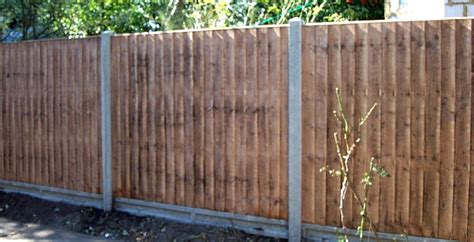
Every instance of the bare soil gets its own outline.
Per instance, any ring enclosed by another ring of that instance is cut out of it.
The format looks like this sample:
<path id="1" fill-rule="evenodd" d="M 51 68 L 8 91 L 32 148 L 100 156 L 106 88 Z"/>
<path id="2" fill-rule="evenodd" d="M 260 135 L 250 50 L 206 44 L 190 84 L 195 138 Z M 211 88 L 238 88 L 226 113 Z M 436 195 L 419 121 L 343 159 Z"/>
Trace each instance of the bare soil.
<path id="1" fill-rule="evenodd" d="M 72 231 L 108 239 L 140 240 L 181 241 L 280 241 L 279 239 L 252 235 L 233 229 L 228 229 L 203 225 L 197 225 L 180 223 L 154 217 L 141 217 L 118 211 L 106 212 L 95 208 L 76 206 L 58 202 L 52 202 L 21 194 L 13 193 L 7 193 L 0 191 L 0 217 L 24 223 L 31 223 L 49 226 L 50 227 Z"/>

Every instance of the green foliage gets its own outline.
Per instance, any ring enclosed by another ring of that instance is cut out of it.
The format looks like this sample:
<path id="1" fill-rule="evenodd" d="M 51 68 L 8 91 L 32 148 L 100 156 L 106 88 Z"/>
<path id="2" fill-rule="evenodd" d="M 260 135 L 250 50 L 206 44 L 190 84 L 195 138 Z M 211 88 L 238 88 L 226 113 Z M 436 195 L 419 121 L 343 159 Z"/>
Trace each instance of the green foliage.
<path id="1" fill-rule="evenodd" d="M 0 0 L 0 37 L 5 38 L 8 31 L 14 30 L 20 33 L 23 40 L 45 38 L 57 35 L 57 31 L 54 27 L 54 22 L 62 16 L 61 8 L 63 3 L 61 1 L 47 0 Z"/>
<path id="2" fill-rule="evenodd" d="M 384 14 L 383 9 L 383 2 L 363 5 L 359 3 L 349 4 L 344 0 L 277 0 L 271 1 L 267 0 L 247 1 L 221 1 L 199 0 L 187 5 L 187 14 L 193 16 L 194 27 L 211 27 L 242 26 L 268 24 L 280 24 L 285 23 L 290 19 L 294 17 L 299 17 L 308 22 L 324 22 L 343 21 L 373 19 L 382 19 Z"/>
<path id="3" fill-rule="evenodd" d="M 96 35 L 106 30 L 112 31 L 116 33 L 120 33 L 143 32 L 183 28 L 186 23 L 187 18 L 184 14 L 185 3 L 180 1 L 158 0 L 152 1 L 108 0 L 72 0 L 64 6 L 65 17 L 56 22 L 58 29 L 63 29 L 66 36 L 77 36 Z"/>
<path id="4" fill-rule="evenodd" d="M 368 4 L 364 5 L 359 3 L 347 4 L 345 0 L 211 0 L 63 0 L 59 1 L 51 0 L 0 0 L 0 30 L 4 35 L 7 30 L 14 30 L 22 33 L 24 39 L 32 39 L 50 37 L 71 37 L 96 35 L 106 30 L 110 30 L 116 33 L 143 32 L 152 31 L 198 28 L 260 25 L 271 24 L 282 24 L 294 17 L 299 17 L 308 22 L 339 21 L 383 18 L 383 3 L 378 1 L 374 4 Z"/>

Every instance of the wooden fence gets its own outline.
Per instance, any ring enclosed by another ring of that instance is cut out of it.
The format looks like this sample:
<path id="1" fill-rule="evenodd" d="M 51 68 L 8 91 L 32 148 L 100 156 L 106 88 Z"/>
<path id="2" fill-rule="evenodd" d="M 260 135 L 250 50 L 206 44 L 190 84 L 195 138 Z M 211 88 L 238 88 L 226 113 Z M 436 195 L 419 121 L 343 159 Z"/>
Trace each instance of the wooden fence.
<path id="1" fill-rule="evenodd" d="M 0 45 L 0 67 L 1 93 L 0 98 L 2 114 L 0 120 L 0 178 L 5 179 L 96 193 L 101 193 L 100 113 L 100 74 L 99 37 L 77 40 L 55 40 L 26 42 Z"/>
<path id="2" fill-rule="evenodd" d="M 451 239 L 466 240 L 474 236 L 474 150 L 472 87 L 472 19 L 406 22 L 374 22 L 304 25 L 302 31 L 302 134 L 302 202 L 304 223 L 339 226 L 338 205 L 339 180 L 318 171 L 323 165 L 337 165 L 333 133 L 339 129 L 332 114 L 335 107 L 335 87 L 341 87 L 349 117 L 357 121 L 375 101 L 380 104 L 362 132 L 362 143 L 352 166 L 355 175 L 360 175 L 370 156 L 377 157 L 392 176 L 374 181 L 369 212 L 382 231 Z M 288 27 L 283 26 L 239 29 L 123 35 L 112 35 L 111 50 L 113 185 L 114 196 L 281 219 L 288 219 L 288 80 Z M 1 109 L 0 178 L 95 193 L 101 193 L 100 112 L 99 38 L 41 41 L 0 45 Z M 349 225 L 356 227 L 357 204 L 349 196 L 345 208 Z"/>
<path id="3" fill-rule="evenodd" d="M 381 180 L 375 179 L 371 194 L 370 215 L 383 231 L 421 235 L 431 237 L 466 239 L 474 236 L 474 170 L 470 169 L 474 161 L 474 134 L 471 130 L 473 108 L 471 95 L 472 87 L 472 20 L 447 20 L 443 21 L 391 22 L 321 25 L 308 25 L 303 28 L 303 79 L 302 83 L 303 115 L 302 119 L 303 131 L 303 222 L 339 226 L 338 207 L 339 179 L 320 173 L 318 169 L 326 165 L 338 167 L 333 132 L 340 130 L 332 113 L 336 108 L 335 88 L 340 87 L 345 98 L 346 110 L 351 118 L 358 121 L 376 101 L 379 105 L 362 131 L 362 141 L 352 167 L 354 175 L 360 177 L 372 155 L 381 162 L 392 176 Z M 348 196 L 345 207 L 346 217 L 352 227 L 356 226 L 359 209 L 355 200 Z"/>
<path id="4" fill-rule="evenodd" d="M 268 28 L 133 35 L 120 35 L 112 37 L 111 51 L 112 59 L 112 120 L 113 134 L 114 196 L 156 201 L 180 205 L 276 218 L 286 218 L 287 214 L 287 104 L 287 27 L 273 27 Z"/>

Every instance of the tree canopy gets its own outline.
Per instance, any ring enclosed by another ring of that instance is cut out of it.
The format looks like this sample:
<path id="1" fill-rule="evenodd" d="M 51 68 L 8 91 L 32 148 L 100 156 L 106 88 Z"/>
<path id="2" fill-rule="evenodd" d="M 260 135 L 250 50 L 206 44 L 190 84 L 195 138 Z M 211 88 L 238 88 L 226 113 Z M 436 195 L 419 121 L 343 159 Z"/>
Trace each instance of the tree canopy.
<path id="1" fill-rule="evenodd" d="M 378 19 L 383 18 L 383 1 L 379 0 L 59 0 L 0 0 L 0 30 L 2 40 L 8 41 L 60 37 L 79 37 L 99 34 L 104 31 L 108 30 L 118 33 L 140 32 L 217 27 L 262 25 L 269 24 L 283 24 L 293 17 L 299 17 L 308 22 L 321 22 Z"/>

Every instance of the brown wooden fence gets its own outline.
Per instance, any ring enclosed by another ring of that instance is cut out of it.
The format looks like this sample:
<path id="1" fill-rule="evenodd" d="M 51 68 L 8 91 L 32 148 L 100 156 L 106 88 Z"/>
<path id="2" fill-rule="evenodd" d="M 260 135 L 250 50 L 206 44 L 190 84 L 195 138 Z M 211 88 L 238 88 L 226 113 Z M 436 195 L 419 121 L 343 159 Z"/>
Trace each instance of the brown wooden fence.
<path id="1" fill-rule="evenodd" d="M 0 178 L 5 179 L 96 193 L 101 193 L 100 113 L 100 105 L 99 38 L 94 37 L 80 40 L 59 40 L 37 41 L 0 45 L 0 67 L 1 93 L 0 98 L 2 114 L 0 120 Z"/>
<path id="2" fill-rule="evenodd" d="M 114 36 L 112 40 L 112 69 L 112 120 L 113 134 L 114 196 L 142 199 L 201 208 L 279 218 L 287 218 L 287 110 L 287 27 L 282 27 L 238 30 L 226 30 Z"/>
<path id="3" fill-rule="evenodd" d="M 304 25 L 302 32 L 303 187 L 303 223 L 339 226 L 338 201 L 339 180 L 318 171 L 323 165 L 337 165 L 332 135 L 338 128 L 332 114 L 335 104 L 334 88 L 341 87 L 350 117 L 356 121 L 375 102 L 380 103 L 363 132 L 362 143 L 353 167 L 355 175 L 360 175 L 370 156 L 376 156 L 392 176 L 374 182 L 370 213 L 382 231 L 463 240 L 474 236 L 474 152 L 472 84 L 472 19 L 405 22 L 375 22 Z M 255 28 L 127 35 L 112 36 L 111 53 L 113 172 L 114 196 L 281 219 L 288 219 L 288 151 L 287 73 L 288 69 L 288 27 Z M 101 166 L 100 139 L 99 38 L 88 39 L 40 41 L 0 45 L 1 109 L 0 178 L 96 193 L 100 193 Z M 356 226 L 357 204 L 349 197 L 345 207 L 350 227 Z"/>
<path id="4" fill-rule="evenodd" d="M 386 167 L 391 176 L 382 180 L 375 179 L 371 195 L 370 214 L 383 231 L 414 234 L 432 237 L 465 239 L 474 236 L 474 171 L 469 167 L 474 163 L 473 134 L 471 130 L 473 101 L 471 97 L 472 85 L 472 20 L 446 20 L 444 21 L 388 22 L 323 25 L 311 25 L 303 27 L 303 80 L 302 84 L 303 112 L 302 122 L 303 128 L 303 222 L 339 226 L 338 207 L 339 179 L 320 173 L 318 169 L 325 165 L 338 167 L 333 132 L 340 130 L 332 113 L 336 108 L 335 88 L 340 87 L 345 98 L 346 110 L 353 120 L 359 120 L 376 101 L 379 105 L 363 130 L 362 143 L 352 167 L 355 176 L 360 176 L 370 157 L 374 156 Z M 359 210 L 355 200 L 349 197 L 345 208 L 351 227 L 356 226 Z"/>

